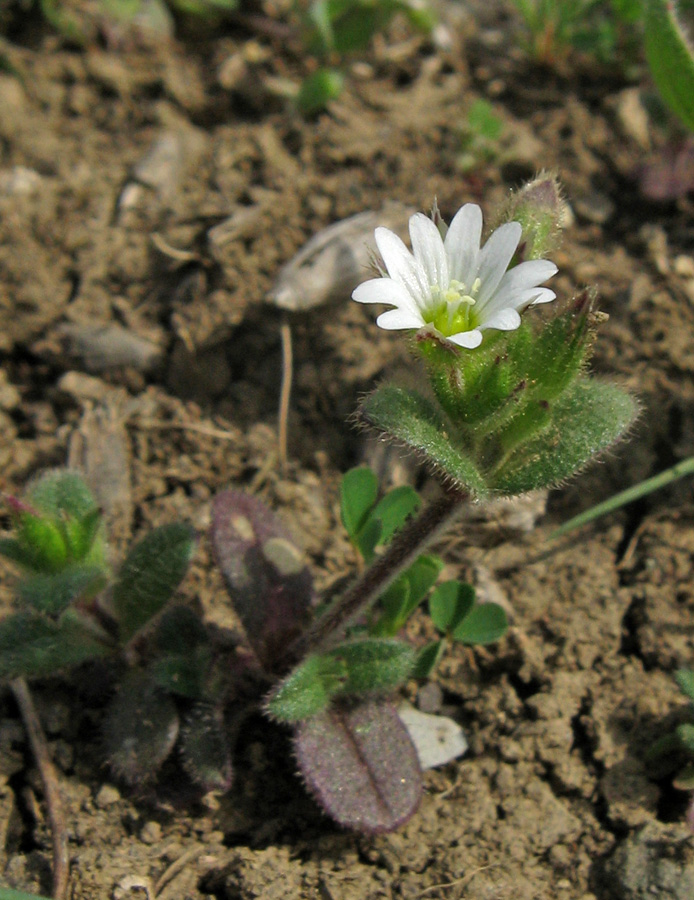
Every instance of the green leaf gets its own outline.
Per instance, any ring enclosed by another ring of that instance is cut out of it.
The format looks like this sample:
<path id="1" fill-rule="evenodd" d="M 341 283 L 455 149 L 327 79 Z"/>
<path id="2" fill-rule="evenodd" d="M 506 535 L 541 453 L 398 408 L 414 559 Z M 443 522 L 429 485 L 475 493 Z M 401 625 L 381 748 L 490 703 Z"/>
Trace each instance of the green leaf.
<path id="1" fill-rule="evenodd" d="M 298 722 L 313 716 L 325 709 L 334 695 L 338 692 L 346 674 L 345 666 L 341 661 L 328 654 L 310 656 L 290 673 L 271 693 L 266 703 L 266 709 L 271 718 L 284 722 Z"/>
<path id="2" fill-rule="evenodd" d="M 26 501 L 41 512 L 53 518 L 58 519 L 65 515 L 81 520 L 97 509 L 97 504 L 82 476 L 77 472 L 65 469 L 57 469 L 44 472 L 28 485 L 26 491 Z"/>
<path id="3" fill-rule="evenodd" d="M 443 640 L 438 640 L 430 643 L 418 651 L 412 672 L 411 677 L 418 679 L 427 679 L 435 668 L 440 660 L 445 648 L 446 642 Z"/>
<path id="4" fill-rule="evenodd" d="M 344 75 L 337 70 L 320 68 L 302 82 L 296 101 L 298 108 L 304 115 L 310 115 L 319 112 L 327 106 L 329 102 L 337 98 L 344 88 Z"/>
<path id="5" fill-rule="evenodd" d="M 646 0 L 644 26 L 646 55 L 655 82 L 663 98 L 689 131 L 694 131 L 694 45 L 684 23 L 684 16 L 694 13 L 694 0 L 680 0 L 679 4 L 668 0 Z"/>
<path id="6" fill-rule="evenodd" d="M 53 615 L 58 614 L 77 600 L 92 597 L 106 586 L 107 581 L 106 574 L 100 567 L 91 565 L 74 565 L 55 574 L 39 574 L 27 577 L 21 580 L 18 586 L 19 596 L 24 602 L 33 606 L 39 611 Z"/>
<path id="7" fill-rule="evenodd" d="M 159 528 L 149 533 L 131 549 L 118 574 L 118 578 L 113 588 L 112 600 L 114 613 L 118 621 L 121 642 L 126 642 L 160 612 L 171 597 L 186 573 L 195 548 L 195 535 L 191 526 L 181 523 L 174 523 Z"/>
<path id="8" fill-rule="evenodd" d="M 392 385 L 384 385 L 365 398 L 360 409 L 360 418 L 368 424 L 396 440 L 406 445 L 440 474 L 449 478 L 478 498 L 484 497 L 488 492 L 483 478 L 470 458 L 453 444 L 448 435 L 450 427 L 433 405 L 417 392 Z"/>
<path id="9" fill-rule="evenodd" d="M 208 638 L 205 626 L 199 615 L 187 606 L 180 605 L 167 610 L 162 616 L 158 623 L 155 638 L 157 649 L 163 654 L 186 654 L 194 650 L 201 644 L 207 644 Z"/>
<path id="10" fill-rule="evenodd" d="M 474 606 L 454 630 L 452 636 L 455 640 L 465 644 L 474 644 L 483 645 L 495 642 L 505 635 L 508 629 L 508 622 L 505 610 L 500 606 L 494 603 L 482 603 Z"/>
<path id="11" fill-rule="evenodd" d="M 371 563 L 375 557 L 375 548 L 380 542 L 382 527 L 380 520 L 376 518 L 369 517 L 356 539 L 356 546 L 358 550 L 367 564 Z"/>
<path id="12" fill-rule="evenodd" d="M 398 633 L 435 583 L 443 567 L 443 562 L 439 557 L 431 555 L 423 555 L 416 560 L 391 586 L 379 600 L 384 612 L 381 618 L 372 630 L 373 635 L 384 636 L 393 636 Z"/>
<path id="13" fill-rule="evenodd" d="M 369 467 L 363 466 L 351 469 L 343 476 L 340 486 L 341 510 L 341 519 L 351 541 L 355 544 L 358 535 L 365 525 L 370 512 L 376 503 L 378 492 L 378 484 L 376 476 Z"/>
<path id="14" fill-rule="evenodd" d="M 472 585 L 455 580 L 442 583 L 433 591 L 429 601 L 429 610 L 432 621 L 438 630 L 445 634 L 451 634 L 470 612 L 475 602 L 475 591 Z"/>
<path id="15" fill-rule="evenodd" d="M 381 531 L 379 539 L 380 544 L 388 544 L 396 532 L 401 529 L 406 521 L 421 505 L 421 499 L 415 490 L 410 486 L 404 485 L 391 490 L 377 503 L 370 516 L 381 521 Z"/>
<path id="16" fill-rule="evenodd" d="M 694 670 L 686 669 L 681 669 L 675 673 L 675 679 L 681 691 L 690 699 L 694 701 Z"/>
<path id="17" fill-rule="evenodd" d="M 57 623 L 52 620 L 33 612 L 23 612 L 8 617 L 0 621 L 0 678 L 7 679 L 19 677 L 37 677 L 51 675 L 64 668 L 74 666 L 89 660 L 104 656 L 112 652 L 107 634 L 101 635 L 75 611 L 68 610 Z"/>
<path id="18" fill-rule="evenodd" d="M 36 556 L 34 549 L 14 538 L 5 538 L 0 540 L 0 554 L 21 567 L 30 570 L 35 568 Z"/>
<path id="19" fill-rule="evenodd" d="M 48 898 L 41 896 L 21 891 L 3 887 L 0 886 L 0 900 L 48 900 Z"/>
<path id="20" fill-rule="evenodd" d="M 345 675 L 339 689 L 340 693 L 357 695 L 390 691 L 404 683 L 410 675 L 414 664 L 415 654 L 411 647 L 403 642 L 386 639 L 368 638 L 344 643 L 326 654 L 344 667 Z"/>
<path id="21" fill-rule="evenodd" d="M 638 408 L 633 398 L 617 386 L 591 378 L 580 378 L 555 401 L 552 416 L 552 424 L 540 435 L 517 448 L 501 465 L 490 479 L 491 486 L 495 492 L 511 496 L 545 487 L 555 486 L 581 469 L 584 465 L 619 439 L 635 419 Z"/>

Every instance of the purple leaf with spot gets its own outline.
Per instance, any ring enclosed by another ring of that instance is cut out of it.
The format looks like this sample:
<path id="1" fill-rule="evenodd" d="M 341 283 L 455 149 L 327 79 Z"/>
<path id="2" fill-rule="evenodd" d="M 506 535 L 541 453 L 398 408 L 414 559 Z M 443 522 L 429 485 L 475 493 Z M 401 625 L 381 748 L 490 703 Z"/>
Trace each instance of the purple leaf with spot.
<path id="1" fill-rule="evenodd" d="M 212 539 L 218 563 L 223 575 L 226 587 L 244 627 L 249 642 L 261 663 L 270 672 L 281 673 L 285 669 L 288 648 L 305 627 L 308 621 L 313 598 L 312 577 L 302 555 L 274 514 L 257 498 L 240 492 L 224 491 L 213 502 Z"/>
<path id="2" fill-rule="evenodd" d="M 379 833 L 393 831 L 408 821 L 417 809 L 422 791 L 421 771 L 414 745 L 394 706 L 386 700 L 360 702 L 355 705 L 337 705 L 301 723 L 294 730 L 294 745 L 300 771 L 307 785 L 328 814 L 343 826 L 369 833 Z"/>

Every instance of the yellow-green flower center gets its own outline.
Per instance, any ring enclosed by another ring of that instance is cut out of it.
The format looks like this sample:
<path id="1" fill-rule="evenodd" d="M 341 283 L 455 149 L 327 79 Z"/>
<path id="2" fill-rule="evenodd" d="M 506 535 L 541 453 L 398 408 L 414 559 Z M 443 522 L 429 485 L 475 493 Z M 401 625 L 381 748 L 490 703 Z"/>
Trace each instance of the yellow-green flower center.
<path id="1" fill-rule="evenodd" d="M 425 320 L 433 325 L 444 337 L 475 329 L 475 319 L 473 311 L 482 282 L 477 277 L 469 289 L 463 282 L 452 280 L 444 291 L 438 285 L 432 285 L 430 289 L 432 304 L 429 310 L 424 315 Z"/>

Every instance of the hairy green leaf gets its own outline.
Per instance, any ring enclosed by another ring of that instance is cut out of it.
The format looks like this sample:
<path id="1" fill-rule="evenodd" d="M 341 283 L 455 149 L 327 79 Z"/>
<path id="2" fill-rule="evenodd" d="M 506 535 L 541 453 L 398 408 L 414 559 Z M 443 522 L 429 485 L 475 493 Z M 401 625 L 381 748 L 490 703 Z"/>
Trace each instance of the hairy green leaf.
<path id="1" fill-rule="evenodd" d="M 113 588 L 112 601 L 114 613 L 118 621 L 121 641 L 126 642 L 157 615 L 171 598 L 187 571 L 195 546 L 195 536 L 192 527 L 183 523 L 175 523 L 155 529 L 133 546 L 121 567 Z"/>
<path id="2" fill-rule="evenodd" d="M 482 476 L 471 459 L 451 441 L 448 433 L 451 428 L 430 402 L 415 391 L 390 385 L 383 385 L 363 401 L 360 411 L 361 419 L 381 432 L 406 445 L 440 474 L 450 479 L 479 498 L 487 495 L 487 488 Z"/>

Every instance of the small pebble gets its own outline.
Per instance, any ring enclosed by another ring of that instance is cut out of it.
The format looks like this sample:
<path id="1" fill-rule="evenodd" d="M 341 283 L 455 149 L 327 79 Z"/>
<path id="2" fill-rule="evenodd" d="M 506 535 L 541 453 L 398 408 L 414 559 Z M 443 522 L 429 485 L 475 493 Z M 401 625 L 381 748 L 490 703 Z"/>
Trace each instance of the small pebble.
<path id="1" fill-rule="evenodd" d="M 161 839 L 162 832 L 161 825 L 155 821 L 147 821 L 141 830 L 140 834 L 140 838 L 143 843 L 151 845 L 158 843 Z"/>
<path id="2" fill-rule="evenodd" d="M 115 786 L 108 784 L 104 784 L 99 791 L 95 799 L 95 803 L 98 808 L 104 809 L 120 801 L 121 797 L 119 790 Z"/>

